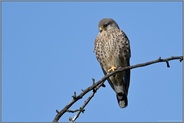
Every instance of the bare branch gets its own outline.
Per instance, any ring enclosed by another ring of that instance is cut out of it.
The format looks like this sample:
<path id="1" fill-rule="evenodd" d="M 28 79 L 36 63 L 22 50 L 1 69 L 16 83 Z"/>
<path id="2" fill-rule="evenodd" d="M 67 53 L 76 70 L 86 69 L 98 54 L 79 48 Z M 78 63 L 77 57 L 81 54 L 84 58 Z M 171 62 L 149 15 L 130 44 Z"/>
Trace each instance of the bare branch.
<path id="1" fill-rule="evenodd" d="M 85 107 L 94 96 L 98 89 L 102 86 L 103 88 L 104 84 L 104 83 L 101 84 L 97 86 L 97 87 L 93 89 L 93 93 L 86 99 L 88 100 L 85 100 L 83 106 L 82 104 L 82 108 L 81 106 L 80 109 L 76 115 L 75 114 L 74 118 L 70 118 L 70 121 L 74 122 L 79 116 L 81 113 L 82 112 L 83 114 L 85 110 L 84 109 Z"/>
<path id="2" fill-rule="evenodd" d="M 170 68 L 169 61 L 174 60 L 180 60 L 180 63 L 183 59 L 183 56 L 174 56 L 167 58 L 163 59 L 160 57 L 156 60 L 151 61 L 144 63 L 134 65 L 122 68 L 118 68 L 118 69 L 112 72 L 107 74 L 102 78 L 98 81 L 96 83 L 94 79 L 91 80 L 93 80 L 93 84 L 84 90 L 82 90 L 82 91 L 77 97 L 76 92 L 74 92 L 73 99 L 70 103 L 65 106 L 61 111 L 56 110 L 57 114 L 52 122 L 58 122 L 58 121 L 63 114 L 69 111 L 72 111 L 68 109 L 76 102 L 80 99 L 86 94 L 92 90 L 94 91 L 92 93 L 84 103 L 80 109 L 76 110 L 77 112 L 77 113 L 74 118 L 70 118 L 70 121 L 73 122 L 79 117 L 80 113 L 84 111 L 84 108 L 89 102 L 93 97 L 99 88 L 102 86 L 104 87 L 105 86 L 104 83 L 106 79 L 115 74 L 119 72 L 121 72 L 127 69 L 132 69 L 140 67 L 142 67 L 157 63 L 161 62 L 165 62 L 168 68 L 169 66 Z"/>
<path id="3" fill-rule="evenodd" d="M 65 112 L 74 113 L 79 111 L 83 112 L 86 110 L 83 109 L 78 109 L 74 110 L 68 110 Z"/>

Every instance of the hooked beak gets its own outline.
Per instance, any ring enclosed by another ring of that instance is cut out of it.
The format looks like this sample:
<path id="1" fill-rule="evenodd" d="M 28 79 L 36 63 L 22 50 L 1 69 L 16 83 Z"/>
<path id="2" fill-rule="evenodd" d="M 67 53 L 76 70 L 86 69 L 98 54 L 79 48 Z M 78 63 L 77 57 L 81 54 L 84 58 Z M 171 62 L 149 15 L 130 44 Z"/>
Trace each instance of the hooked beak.
<path id="1" fill-rule="evenodd" d="M 103 27 L 99 27 L 100 31 L 101 32 L 102 32 L 104 28 Z"/>

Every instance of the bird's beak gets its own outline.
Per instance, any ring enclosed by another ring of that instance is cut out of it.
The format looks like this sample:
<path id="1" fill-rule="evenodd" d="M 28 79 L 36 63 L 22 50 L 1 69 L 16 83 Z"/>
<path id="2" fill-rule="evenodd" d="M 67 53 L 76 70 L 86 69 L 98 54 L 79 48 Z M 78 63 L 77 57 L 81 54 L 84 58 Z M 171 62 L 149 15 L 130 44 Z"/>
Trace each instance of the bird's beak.
<path id="1" fill-rule="evenodd" d="M 103 27 L 99 27 L 100 31 L 101 33 L 103 29 Z"/>

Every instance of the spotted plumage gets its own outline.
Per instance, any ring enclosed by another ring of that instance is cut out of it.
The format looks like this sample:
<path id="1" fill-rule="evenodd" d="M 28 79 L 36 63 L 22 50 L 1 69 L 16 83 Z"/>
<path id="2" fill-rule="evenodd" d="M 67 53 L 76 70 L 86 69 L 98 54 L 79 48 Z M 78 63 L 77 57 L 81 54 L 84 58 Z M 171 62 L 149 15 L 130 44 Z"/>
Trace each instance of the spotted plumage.
<path id="1" fill-rule="evenodd" d="M 100 31 L 95 40 L 95 46 L 94 50 L 96 54 L 97 59 L 99 62 L 104 73 L 105 74 L 121 67 L 125 67 L 130 65 L 129 61 L 130 59 L 131 54 L 130 50 L 130 46 L 128 38 L 124 32 L 120 30 L 118 25 L 113 19 L 109 18 L 105 18 L 100 21 L 98 26 L 99 26 Z M 128 104 L 128 98 L 127 100 L 128 91 L 130 80 L 130 70 L 126 70 L 124 71 L 116 74 L 116 75 L 109 77 L 108 81 L 111 86 L 115 92 L 117 97 L 118 103 L 121 108 L 126 107 Z"/>

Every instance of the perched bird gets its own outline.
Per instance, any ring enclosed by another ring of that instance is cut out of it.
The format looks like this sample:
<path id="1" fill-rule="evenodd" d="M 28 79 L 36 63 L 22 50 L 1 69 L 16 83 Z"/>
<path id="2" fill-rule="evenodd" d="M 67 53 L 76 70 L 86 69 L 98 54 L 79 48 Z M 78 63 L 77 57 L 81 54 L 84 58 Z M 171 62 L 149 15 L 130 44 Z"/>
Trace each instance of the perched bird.
<path id="1" fill-rule="evenodd" d="M 99 22 L 98 26 L 99 28 L 99 32 L 95 40 L 95 45 L 94 50 L 97 59 L 100 64 L 103 71 L 105 75 L 108 73 L 113 71 L 121 67 L 122 68 L 130 65 L 130 58 L 131 54 L 130 47 L 129 39 L 123 31 L 121 31 L 118 25 L 113 19 L 109 18 L 104 18 Z M 125 108 L 128 104 L 128 100 L 127 98 L 130 81 L 130 69 L 118 73 L 108 78 L 108 81 L 114 91 L 115 91 L 118 103 L 121 108 Z"/>

